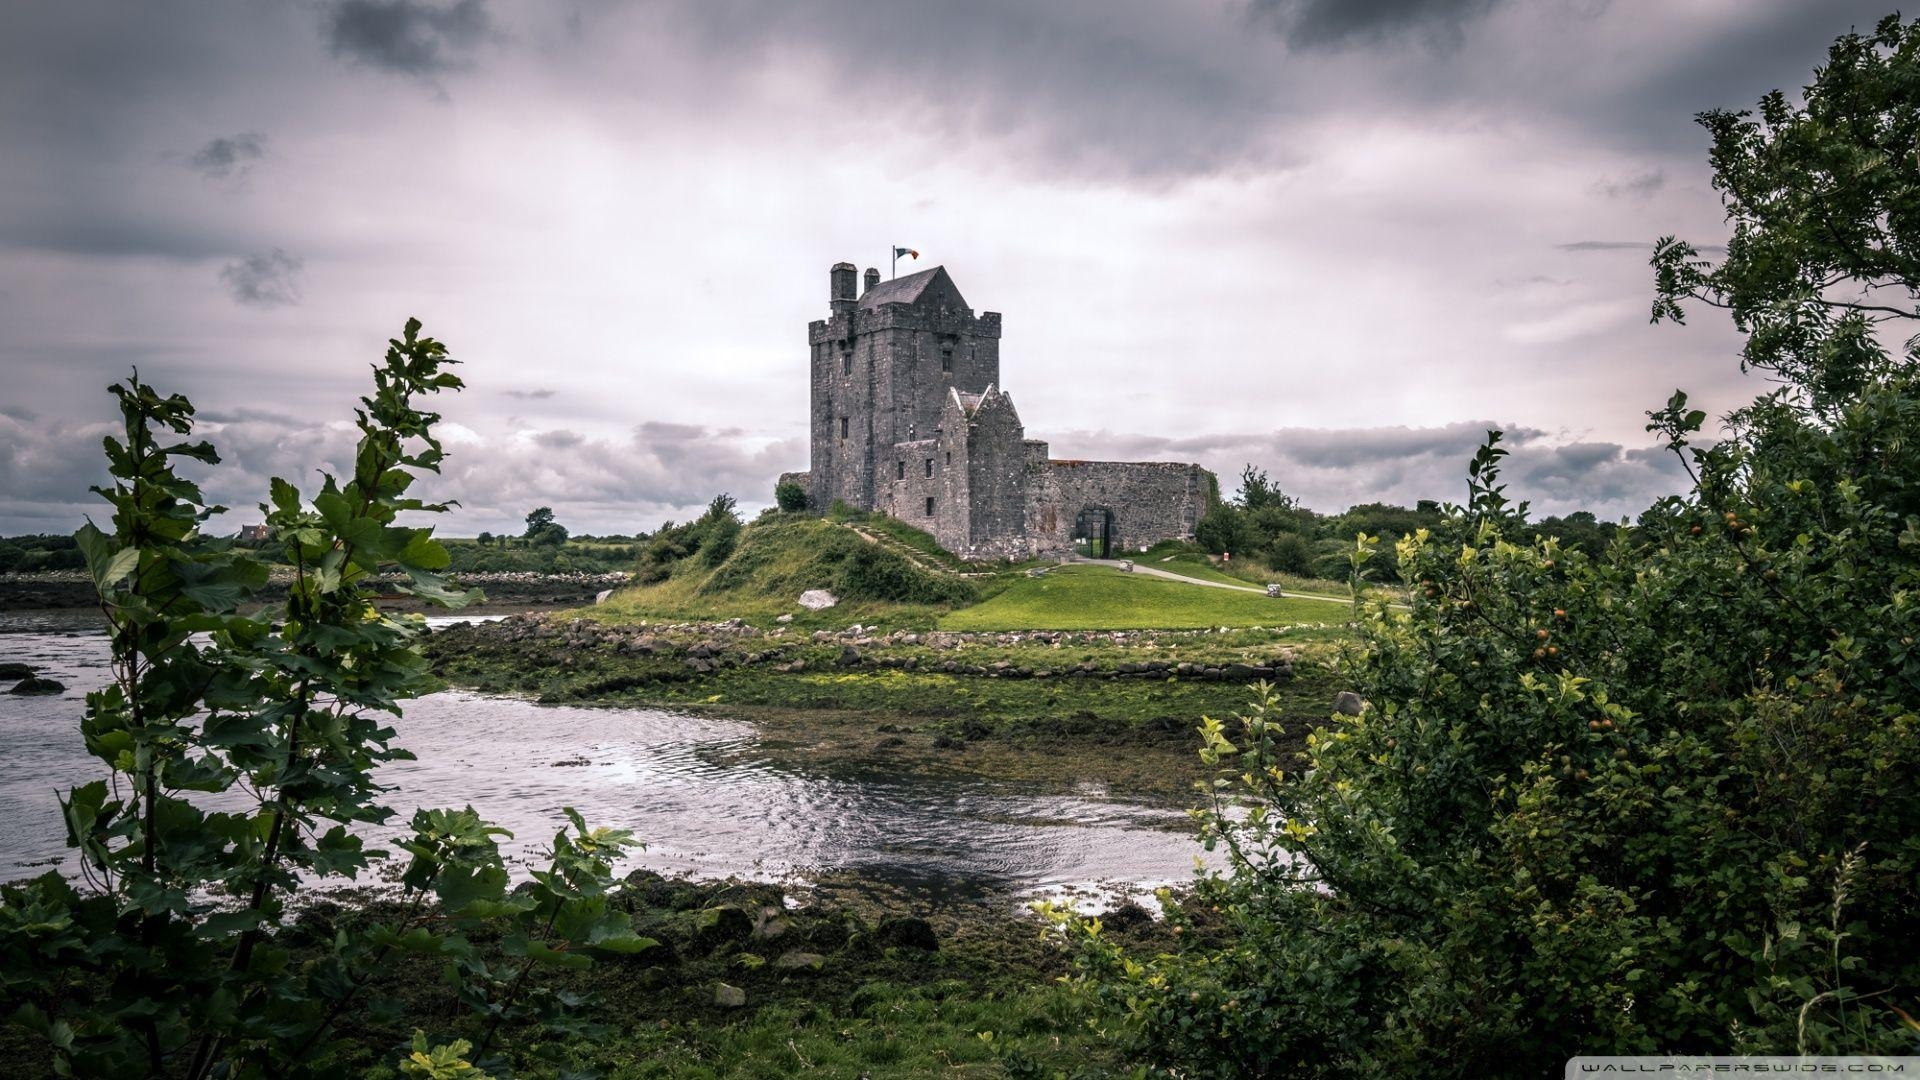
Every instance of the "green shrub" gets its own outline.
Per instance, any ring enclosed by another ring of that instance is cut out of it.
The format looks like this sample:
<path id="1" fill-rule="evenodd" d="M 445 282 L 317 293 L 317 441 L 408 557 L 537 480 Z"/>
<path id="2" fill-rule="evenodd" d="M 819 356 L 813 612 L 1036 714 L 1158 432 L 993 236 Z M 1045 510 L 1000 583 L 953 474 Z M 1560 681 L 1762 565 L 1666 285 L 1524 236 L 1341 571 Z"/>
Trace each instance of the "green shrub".
<path id="1" fill-rule="evenodd" d="M 1195 540 L 1210 554 L 1238 553 L 1244 556 L 1258 549 L 1262 542 L 1246 511 L 1230 503 L 1216 501 L 1202 516 L 1195 527 Z"/>
<path id="2" fill-rule="evenodd" d="M 1658 315 L 1679 319 L 1689 298 L 1731 308 L 1750 334 L 1744 359 L 1780 385 L 1727 419 L 1730 437 L 1704 450 L 1690 444 L 1706 418 L 1677 392 L 1649 423 L 1696 477 L 1691 491 L 1650 507 L 1634 533 L 1592 554 L 1534 534 L 1500 486 L 1498 432 L 1469 464 L 1470 502 L 1398 542 L 1395 561 L 1411 588 L 1410 606 L 1364 605 L 1349 677 L 1366 707 L 1315 725 L 1296 755 L 1265 698 L 1235 724 L 1203 721 L 1204 758 L 1219 767 L 1202 833 L 1228 864 L 1172 916 L 1192 929 L 1185 951 L 1138 958 L 1071 916 L 1085 987 L 1149 1061 L 1183 1076 L 1547 1076 L 1576 1053 L 1912 1053 L 1920 970 L 1920 584 L 1920 343 L 1891 354 L 1852 297 L 1920 297 L 1920 263 L 1860 253 L 1915 251 L 1920 219 L 1886 210 L 1912 201 L 1920 26 L 1887 19 L 1871 36 L 1841 38 L 1799 110 L 1770 95 L 1761 115 L 1704 113 L 1735 236 L 1718 268 L 1671 239 L 1657 246 Z M 1360 537 L 1351 564 L 1365 565 L 1377 542 Z"/>
<path id="3" fill-rule="evenodd" d="M 1266 549 L 1266 561 L 1269 568 L 1278 572 L 1305 576 L 1313 570 L 1314 548 L 1310 541 L 1296 533 L 1281 533 L 1274 538 Z"/>
<path id="4" fill-rule="evenodd" d="M 809 499 L 807 489 L 799 483 L 790 480 L 777 483 L 774 494 L 776 505 L 780 511 L 790 513 L 803 513 L 809 508 Z"/>
<path id="5" fill-rule="evenodd" d="M 964 579 L 931 573 L 916 566 L 900 555 L 857 539 L 852 550 L 841 560 L 832 590 L 841 598 L 884 602 L 930 604 L 969 602 L 975 598 L 974 590 Z"/>

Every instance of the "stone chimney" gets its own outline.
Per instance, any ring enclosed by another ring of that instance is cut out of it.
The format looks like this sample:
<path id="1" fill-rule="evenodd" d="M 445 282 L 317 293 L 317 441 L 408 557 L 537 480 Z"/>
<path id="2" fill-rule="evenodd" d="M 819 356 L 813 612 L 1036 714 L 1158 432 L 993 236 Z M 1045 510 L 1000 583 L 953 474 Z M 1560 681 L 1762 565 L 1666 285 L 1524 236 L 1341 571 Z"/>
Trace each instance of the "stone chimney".
<path id="1" fill-rule="evenodd" d="M 864 288 L 862 294 L 873 289 L 880 282 L 880 272 L 875 268 L 869 267 L 864 274 Z"/>
<path id="2" fill-rule="evenodd" d="M 839 314 L 852 311 L 857 299 L 855 292 L 857 268 L 853 263 L 841 262 L 833 265 L 830 271 L 830 304 L 833 314 Z"/>

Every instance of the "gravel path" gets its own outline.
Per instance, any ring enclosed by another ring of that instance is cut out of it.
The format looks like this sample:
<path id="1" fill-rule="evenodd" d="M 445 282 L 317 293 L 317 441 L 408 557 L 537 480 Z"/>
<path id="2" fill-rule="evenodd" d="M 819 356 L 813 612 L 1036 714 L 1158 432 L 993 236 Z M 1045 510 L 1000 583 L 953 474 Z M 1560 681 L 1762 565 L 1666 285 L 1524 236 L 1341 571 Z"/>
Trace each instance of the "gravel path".
<path id="1" fill-rule="evenodd" d="M 1133 562 L 1131 572 L 1175 581 L 1193 585 L 1248 592 L 1265 595 L 1267 590 L 1258 587 L 1237 585 L 1191 577 Z M 1343 604 L 1351 603 L 1350 599 L 1294 592 L 1285 592 L 1284 597 L 1290 599 L 1304 599 Z M 1078 558 L 1071 562 L 1105 566 L 1121 569 L 1126 565 L 1122 560 Z"/>

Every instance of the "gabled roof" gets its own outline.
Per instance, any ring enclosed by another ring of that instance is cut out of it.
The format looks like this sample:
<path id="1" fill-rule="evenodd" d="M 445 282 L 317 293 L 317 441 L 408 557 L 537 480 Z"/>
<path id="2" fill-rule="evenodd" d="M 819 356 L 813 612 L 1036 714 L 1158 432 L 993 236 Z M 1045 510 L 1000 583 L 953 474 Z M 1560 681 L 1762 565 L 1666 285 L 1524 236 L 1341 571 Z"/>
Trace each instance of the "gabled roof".
<path id="1" fill-rule="evenodd" d="M 1018 424 L 1018 416 L 1010 394 L 990 384 L 984 392 L 976 394 L 949 387 L 949 408 L 958 410 L 961 415 L 970 421 L 986 410 L 999 409 L 1011 413 Z"/>
<path id="2" fill-rule="evenodd" d="M 872 308 L 885 304 L 902 303 L 911 304 L 920 302 L 925 297 L 951 296 L 950 306 L 967 307 L 965 302 L 942 265 L 877 284 L 860 298 L 859 307 Z"/>

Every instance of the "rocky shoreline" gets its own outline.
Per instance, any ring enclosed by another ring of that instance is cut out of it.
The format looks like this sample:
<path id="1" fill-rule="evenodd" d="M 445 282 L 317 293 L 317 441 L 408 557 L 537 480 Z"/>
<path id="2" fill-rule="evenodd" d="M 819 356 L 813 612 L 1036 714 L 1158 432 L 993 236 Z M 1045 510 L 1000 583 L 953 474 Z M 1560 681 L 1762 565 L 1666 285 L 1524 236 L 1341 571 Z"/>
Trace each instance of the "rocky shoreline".
<path id="1" fill-rule="evenodd" d="M 664 681 L 711 674 L 730 668 L 761 667 L 780 675 L 816 671 L 893 670 L 1003 679 L 1187 679 L 1218 682 L 1283 681 L 1295 677 L 1296 651 L 1245 640 L 1261 633 L 1234 630 L 1002 632 L 878 630 L 857 624 L 841 630 L 804 633 L 783 626 L 765 630 L 740 619 L 703 623 L 618 625 L 560 613 L 529 613 L 486 624 L 444 627 L 431 651 L 444 652 L 455 642 L 550 652 L 565 666 L 582 653 L 597 652 L 655 662 L 656 677 Z M 1203 654 L 1194 659 L 1179 659 L 1180 652 Z M 1133 652 L 1173 655 L 1129 657 Z"/>

